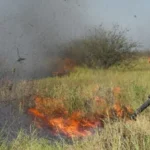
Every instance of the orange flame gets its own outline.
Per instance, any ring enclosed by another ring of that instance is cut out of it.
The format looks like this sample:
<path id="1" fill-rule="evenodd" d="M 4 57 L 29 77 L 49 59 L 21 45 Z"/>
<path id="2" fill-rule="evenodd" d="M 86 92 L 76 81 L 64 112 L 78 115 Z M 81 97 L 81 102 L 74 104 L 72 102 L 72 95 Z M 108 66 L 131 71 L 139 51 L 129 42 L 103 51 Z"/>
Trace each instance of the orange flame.
<path id="1" fill-rule="evenodd" d="M 118 98 L 121 93 L 121 89 L 118 85 L 117 87 L 114 87 L 112 91 L 115 98 Z"/>
<path id="2" fill-rule="evenodd" d="M 71 138 L 74 137 L 82 137 L 87 136 L 92 134 L 94 129 L 98 127 L 104 127 L 104 124 L 103 119 L 107 118 L 108 117 L 112 119 L 115 117 L 120 118 L 127 118 L 129 114 L 133 112 L 133 110 L 129 107 L 124 106 L 119 103 L 115 103 L 114 106 L 111 107 L 100 113 L 96 112 L 90 117 L 85 115 L 85 114 L 80 111 L 73 112 L 71 115 L 68 112 L 64 107 L 62 103 L 62 100 L 47 98 L 36 97 L 35 100 L 35 107 L 33 108 L 28 109 L 28 113 L 32 115 L 34 117 L 37 127 L 48 127 L 50 130 L 54 135 L 61 134 Z M 105 100 L 101 98 L 96 97 L 97 107 L 103 105 Z"/>
<path id="3" fill-rule="evenodd" d="M 148 57 L 148 63 L 150 63 L 150 57 Z"/>
<path id="4" fill-rule="evenodd" d="M 52 72 L 53 76 L 62 76 L 67 74 L 74 70 L 74 69 L 76 65 L 75 61 L 71 59 L 67 58 L 66 58 L 63 60 L 59 61 L 56 68 L 57 68 L 55 72 L 54 70 L 53 74 Z"/>
<path id="5" fill-rule="evenodd" d="M 65 135 L 69 137 L 81 137 L 89 135 L 90 135 L 93 133 L 89 130 L 92 128 L 96 128 L 98 125 L 101 126 L 103 125 L 99 122 L 94 120 L 90 120 L 86 118 L 85 117 L 81 118 L 82 114 L 81 116 L 80 112 L 74 112 L 69 118 L 68 115 L 64 116 L 54 117 L 48 117 L 36 109 L 35 108 L 31 108 L 27 111 L 31 114 L 32 114 L 35 118 L 40 119 L 38 123 L 39 123 L 38 126 L 44 126 L 48 127 L 53 131 L 54 135 L 61 134 Z M 42 124 L 41 122 L 42 120 Z"/>

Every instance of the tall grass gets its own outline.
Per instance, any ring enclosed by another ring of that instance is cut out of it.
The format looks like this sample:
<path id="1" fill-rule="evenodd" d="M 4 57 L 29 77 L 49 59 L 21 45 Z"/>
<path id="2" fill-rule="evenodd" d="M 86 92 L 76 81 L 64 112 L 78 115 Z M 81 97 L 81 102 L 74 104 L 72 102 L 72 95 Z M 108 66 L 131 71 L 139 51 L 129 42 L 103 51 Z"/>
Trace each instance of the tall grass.
<path id="1" fill-rule="evenodd" d="M 110 99 L 111 99 L 111 90 L 115 87 L 121 87 L 121 94 L 120 99 L 122 103 L 131 105 L 134 110 L 141 105 L 150 93 L 150 83 L 149 85 L 150 77 L 150 66 L 148 63 L 146 58 L 140 58 L 133 63 L 137 64 L 132 69 L 128 70 L 122 70 L 117 67 L 113 67 L 107 70 L 99 69 L 94 69 L 84 68 L 80 67 L 75 69 L 69 76 L 50 78 L 43 79 L 30 82 L 21 82 L 16 85 L 9 94 L 7 88 L 1 87 L 0 95 L 4 98 L 14 98 L 18 100 L 18 102 L 23 101 L 22 105 L 26 105 L 25 108 L 32 107 L 32 99 L 30 99 L 30 95 L 39 95 L 43 97 L 49 97 L 58 99 L 63 98 L 66 108 L 71 112 L 79 109 L 86 112 L 89 108 L 84 105 L 86 101 L 97 95 Z M 28 135 L 21 131 L 18 133 L 18 137 L 12 141 L 7 143 L 5 139 L 0 135 L 0 149 L 5 150 L 21 150 L 19 149 L 28 150 L 47 150 L 51 149 L 70 150 L 91 150 L 95 150 L 99 149 L 104 150 L 127 150 L 125 149 L 134 150 L 149 150 L 150 138 L 150 131 L 149 126 L 150 122 L 149 115 L 150 110 L 148 109 L 140 115 L 136 121 L 127 122 L 117 121 L 112 123 L 112 122 L 107 121 L 103 130 L 98 131 L 93 135 L 91 137 L 87 137 L 83 139 L 72 139 L 72 143 L 68 143 L 62 140 L 61 142 L 51 142 L 48 140 L 40 138 L 34 134 Z M 96 106 L 92 104 L 92 108 L 90 110 L 96 109 Z"/>
<path id="2" fill-rule="evenodd" d="M 90 137 L 86 137 L 83 139 L 72 139 L 72 141 L 70 144 L 62 140 L 61 142 L 51 142 L 45 139 L 40 138 L 40 139 L 33 135 L 29 136 L 25 134 L 22 132 L 19 133 L 17 138 L 15 140 L 8 144 L 3 141 L 1 141 L 0 149 L 3 150 L 22 150 L 20 149 L 29 150 L 80 150 L 110 150 L 140 150 L 149 150 L 150 138 L 150 133 L 149 126 L 150 122 L 147 117 L 139 117 L 137 121 L 135 122 L 130 122 L 126 123 L 120 122 L 112 123 L 114 124 L 108 123 L 106 124 L 104 129 L 100 131 L 97 131 L 94 135 Z"/>

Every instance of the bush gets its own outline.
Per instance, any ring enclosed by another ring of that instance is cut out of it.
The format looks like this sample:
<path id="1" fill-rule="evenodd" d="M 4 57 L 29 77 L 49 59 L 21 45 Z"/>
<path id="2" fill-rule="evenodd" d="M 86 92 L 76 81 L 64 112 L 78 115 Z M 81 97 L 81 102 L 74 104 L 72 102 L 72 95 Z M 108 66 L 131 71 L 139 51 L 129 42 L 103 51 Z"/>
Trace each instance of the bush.
<path id="1" fill-rule="evenodd" d="M 131 41 L 126 37 L 126 32 L 127 34 L 128 30 L 124 30 L 122 31 L 120 30 L 118 25 L 114 25 L 116 26 L 113 26 L 112 30 L 107 30 L 102 27 L 95 29 L 95 32 L 89 36 L 83 39 L 77 40 L 72 42 L 67 46 L 65 48 L 60 55 L 64 58 L 68 58 L 72 59 L 79 65 L 85 65 L 89 67 L 98 67 L 107 68 L 119 62 L 132 58 L 134 53 L 134 49 L 138 46 L 135 42 Z"/>

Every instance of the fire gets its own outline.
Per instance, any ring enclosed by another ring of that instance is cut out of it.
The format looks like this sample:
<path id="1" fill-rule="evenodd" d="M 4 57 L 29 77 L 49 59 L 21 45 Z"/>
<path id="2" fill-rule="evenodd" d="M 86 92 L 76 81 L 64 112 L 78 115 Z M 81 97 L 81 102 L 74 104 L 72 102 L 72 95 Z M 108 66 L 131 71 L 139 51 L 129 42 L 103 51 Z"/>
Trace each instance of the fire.
<path id="1" fill-rule="evenodd" d="M 148 63 L 150 63 L 150 57 L 148 57 Z"/>
<path id="2" fill-rule="evenodd" d="M 121 92 L 121 88 L 118 86 L 116 87 L 114 87 L 112 92 L 113 92 L 114 97 L 117 98 L 120 96 Z"/>
<path id="3" fill-rule="evenodd" d="M 54 70 L 53 74 L 52 72 L 53 76 L 62 76 L 67 74 L 74 70 L 74 69 L 76 65 L 75 61 L 71 59 L 67 58 L 66 58 L 63 60 L 58 61 L 57 67 L 55 68 L 57 68 L 55 72 Z"/>
<path id="4" fill-rule="evenodd" d="M 88 115 L 90 114 L 87 115 L 81 111 L 76 111 L 71 114 L 65 109 L 63 104 L 63 100 L 47 98 L 37 97 L 35 97 L 35 107 L 33 108 L 28 109 L 28 113 L 33 116 L 34 120 L 35 124 L 36 122 L 37 127 L 45 127 L 49 128 L 51 132 L 55 135 L 61 134 L 71 138 L 74 137 L 82 137 L 92 135 L 94 130 L 95 129 L 99 127 L 103 128 L 104 124 L 103 120 L 106 118 L 114 119 L 115 118 L 124 118 L 128 119 L 130 113 L 134 112 L 131 108 L 120 104 L 119 102 L 114 104 L 112 107 L 109 107 L 103 111 L 92 113 L 94 114 Z M 104 99 L 96 97 L 97 107 L 99 107 L 107 103 L 104 103 Z"/>
<path id="5" fill-rule="evenodd" d="M 36 119 L 39 119 L 38 126 L 41 127 L 39 126 L 47 127 L 52 131 L 54 135 L 60 134 L 64 135 L 68 137 L 83 137 L 89 135 L 90 135 L 93 133 L 89 130 L 98 126 L 102 126 L 103 125 L 99 122 L 95 120 L 91 120 L 85 117 L 82 117 L 81 113 L 79 112 L 74 112 L 71 116 L 67 115 L 69 114 L 55 117 L 49 117 L 42 113 L 36 109 L 34 108 L 32 108 L 28 110 L 29 113 L 33 115 Z"/>
<path id="6" fill-rule="evenodd" d="M 121 104 L 119 103 L 115 103 L 113 107 L 114 110 L 117 117 L 120 118 L 125 118 L 126 117 L 128 119 L 127 117 L 130 117 L 128 115 L 132 114 L 133 113 L 133 109 L 132 111 L 131 107 L 127 106 L 129 107 L 125 106 L 121 106 Z"/>

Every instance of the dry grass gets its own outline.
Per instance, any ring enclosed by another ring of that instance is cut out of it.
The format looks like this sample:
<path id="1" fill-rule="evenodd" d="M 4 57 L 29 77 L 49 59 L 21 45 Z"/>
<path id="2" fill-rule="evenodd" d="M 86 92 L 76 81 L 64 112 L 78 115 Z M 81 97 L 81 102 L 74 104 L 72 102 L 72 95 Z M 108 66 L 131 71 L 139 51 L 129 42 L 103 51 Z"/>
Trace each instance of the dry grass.
<path id="1" fill-rule="evenodd" d="M 100 131 L 97 131 L 93 136 L 85 138 L 81 140 L 72 139 L 72 144 L 68 144 L 62 140 L 63 141 L 54 143 L 56 142 L 51 143 L 51 142 L 45 139 L 37 139 L 37 137 L 33 135 L 30 136 L 26 135 L 22 132 L 19 133 L 17 138 L 8 145 L 6 146 L 5 142 L 2 142 L 1 147 L 2 150 L 8 149 L 13 150 L 18 150 L 22 149 L 27 150 L 35 150 L 33 149 L 40 150 L 53 150 L 57 149 L 64 150 L 93 150 L 111 150 L 109 149 L 116 150 L 145 150 L 149 150 L 150 138 L 150 133 L 148 129 L 150 123 L 149 118 L 143 117 L 145 118 L 141 117 L 140 116 L 136 122 L 129 122 L 125 124 L 124 122 L 107 123 L 104 129 Z M 144 128 L 143 126 L 144 123 Z"/>
<path id="2" fill-rule="evenodd" d="M 84 101 L 92 98 L 96 95 L 106 98 L 110 101 L 112 97 L 112 93 L 110 91 L 115 87 L 120 87 L 121 91 L 121 94 L 119 98 L 121 102 L 125 104 L 129 104 L 135 109 L 141 105 L 150 93 L 150 83 L 149 85 L 150 77 L 150 66 L 146 58 L 142 58 L 135 62 L 136 66 L 131 70 L 124 70 L 116 68 L 112 68 L 108 70 L 97 70 L 85 68 L 76 68 L 75 72 L 71 73 L 69 76 L 50 78 L 43 79 L 32 82 L 21 82 L 12 87 L 12 92 L 5 86 L 1 86 L 0 95 L 1 100 L 17 100 L 16 104 L 18 104 L 16 110 L 19 105 L 23 110 L 29 106 L 32 106 L 32 95 L 39 95 L 45 97 L 49 97 L 58 99 L 63 98 L 65 101 L 65 106 L 71 111 L 78 109 L 84 110 L 86 108 L 83 104 Z M 118 121 L 113 123 L 108 121 L 103 130 L 97 132 L 93 136 L 85 138 L 81 140 L 72 139 L 72 144 L 68 144 L 68 143 L 61 140 L 61 142 L 51 142 L 45 139 L 39 138 L 35 135 L 31 134 L 29 135 L 22 132 L 18 133 L 18 137 L 12 141 L 8 145 L 4 139 L 0 137 L 0 149 L 4 150 L 7 149 L 14 150 L 18 149 L 31 150 L 48 150 L 52 149 L 69 150 L 92 150 L 99 150 L 97 149 L 106 150 L 124 150 L 128 149 L 135 150 L 149 150 L 150 140 L 150 130 L 149 126 L 150 124 L 149 109 L 148 109 L 138 117 L 137 121 L 125 122 Z"/>

